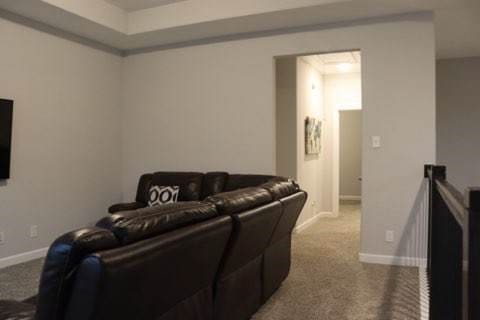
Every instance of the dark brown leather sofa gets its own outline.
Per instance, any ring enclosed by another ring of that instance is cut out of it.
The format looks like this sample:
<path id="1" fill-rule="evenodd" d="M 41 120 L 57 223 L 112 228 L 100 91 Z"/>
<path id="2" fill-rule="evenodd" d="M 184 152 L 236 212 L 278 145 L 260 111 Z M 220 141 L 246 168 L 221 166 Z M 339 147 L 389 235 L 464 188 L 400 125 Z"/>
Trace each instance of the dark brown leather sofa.
<path id="1" fill-rule="evenodd" d="M 50 248 L 42 272 L 38 296 L 25 302 L 0 301 L 0 319 L 75 320 L 248 320 L 278 288 L 288 275 L 290 268 L 291 234 L 308 195 L 293 182 L 280 177 L 261 175 L 230 175 L 223 172 L 203 173 L 179 172 L 160 172 L 143 175 L 140 179 L 135 202 L 113 205 L 109 210 L 112 214 L 100 220 L 95 227 L 70 232 L 57 239 Z M 147 207 L 148 190 L 152 184 L 180 186 L 179 203 Z"/>

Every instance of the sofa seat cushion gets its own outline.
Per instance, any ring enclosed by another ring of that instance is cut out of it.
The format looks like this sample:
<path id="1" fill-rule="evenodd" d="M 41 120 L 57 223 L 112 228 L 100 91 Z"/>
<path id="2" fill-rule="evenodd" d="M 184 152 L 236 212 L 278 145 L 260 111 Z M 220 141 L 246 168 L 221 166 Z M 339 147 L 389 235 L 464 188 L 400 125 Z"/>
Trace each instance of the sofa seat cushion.
<path id="1" fill-rule="evenodd" d="M 214 203 L 220 214 L 233 214 L 258 207 L 264 204 L 271 202 L 274 199 L 266 189 L 257 187 L 251 187 L 233 191 L 221 193 L 213 196 L 207 197 L 204 202 Z"/>
<path id="2" fill-rule="evenodd" d="M 268 182 L 261 185 L 261 187 L 267 190 L 272 196 L 274 200 L 278 200 L 285 197 L 290 195 L 298 191 L 298 187 L 296 183 L 294 181 L 290 180 L 283 181 L 277 180 L 273 180 Z"/>
<path id="3" fill-rule="evenodd" d="M 193 224 L 210 219 L 218 215 L 218 213 L 214 205 L 210 203 L 192 202 L 180 202 L 178 203 L 168 204 L 131 211 L 121 212 L 101 219 L 97 224 L 97 226 L 111 230 L 116 236 L 122 244 L 127 244 L 152 237 L 178 228 Z"/>
<path id="4" fill-rule="evenodd" d="M 178 201 L 199 201 L 201 197 L 201 193 L 203 180 L 203 173 L 191 172 L 155 172 L 152 178 L 150 187 L 152 186 L 175 187 L 173 186 L 179 187 Z"/>

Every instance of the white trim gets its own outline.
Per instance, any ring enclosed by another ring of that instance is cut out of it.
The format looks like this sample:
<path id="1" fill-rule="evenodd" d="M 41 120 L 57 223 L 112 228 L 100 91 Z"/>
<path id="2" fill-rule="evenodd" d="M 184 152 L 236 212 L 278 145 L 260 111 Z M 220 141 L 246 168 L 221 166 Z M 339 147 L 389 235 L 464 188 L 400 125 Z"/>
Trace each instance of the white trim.
<path id="1" fill-rule="evenodd" d="M 346 200 L 357 201 L 361 201 L 361 196 L 353 195 L 341 195 L 339 196 L 340 200 Z"/>
<path id="2" fill-rule="evenodd" d="M 0 259 L 0 269 L 26 262 L 40 258 L 45 257 L 48 250 L 48 247 L 44 248 L 43 248 L 23 253 L 3 258 Z"/>
<path id="3" fill-rule="evenodd" d="M 419 298 L 420 296 L 420 319 L 423 320 L 429 320 L 429 307 L 430 303 L 429 292 L 429 287 L 427 275 L 427 271 L 425 267 L 420 267 L 419 270 L 419 289 L 420 293 Z"/>
<path id="4" fill-rule="evenodd" d="M 338 217 L 338 213 L 328 212 L 320 212 L 306 221 L 295 227 L 294 232 L 295 233 L 299 233 L 306 229 L 312 225 L 319 219 L 327 217 L 332 218 Z"/>
<path id="5" fill-rule="evenodd" d="M 426 259 L 422 258 L 395 256 L 380 255 L 360 253 L 359 258 L 360 262 L 366 263 L 379 264 L 388 265 L 407 266 L 426 267 Z"/>

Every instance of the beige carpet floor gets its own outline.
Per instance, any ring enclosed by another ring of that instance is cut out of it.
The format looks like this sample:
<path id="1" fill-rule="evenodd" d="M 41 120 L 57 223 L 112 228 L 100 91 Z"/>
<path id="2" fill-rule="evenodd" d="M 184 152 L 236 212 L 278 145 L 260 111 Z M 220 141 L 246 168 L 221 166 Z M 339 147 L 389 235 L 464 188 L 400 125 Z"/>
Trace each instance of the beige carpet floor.
<path id="1" fill-rule="evenodd" d="M 37 294 L 40 274 L 43 263 L 43 258 L 25 263 L 5 268 L 0 270 L 0 300 L 12 300 L 21 301 L 31 297 Z"/>
<path id="2" fill-rule="evenodd" d="M 341 204 L 341 212 L 339 218 L 322 218 L 313 225 L 294 236 L 293 247 L 292 269 L 290 275 L 281 287 L 253 318 L 255 320 L 285 320 L 289 319 L 310 320 L 401 320 L 420 319 L 418 268 L 394 267 L 359 263 L 358 259 L 359 245 L 360 207 L 356 202 Z"/>
<path id="3" fill-rule="evenodd" d="M 310 227 L 295 235 L 293 242 L 293 258 L 291 274 L 281 287 L 253 318 L 255 320 L 289 320 L 293 319 L 304 320 L 414 320 L 419 319 L 419 288 L 417 268 L 410 268 L 363 264 L 358 261 L 359 241 L 360 207 L 354 203 L 347 203 L 341 205 L 341 215 L 337 218 L 323 218 Z M 42 260 L 37 260 L 28 263 L 0 270 L 0 299 L 22 300 L 36 294 Z"/>

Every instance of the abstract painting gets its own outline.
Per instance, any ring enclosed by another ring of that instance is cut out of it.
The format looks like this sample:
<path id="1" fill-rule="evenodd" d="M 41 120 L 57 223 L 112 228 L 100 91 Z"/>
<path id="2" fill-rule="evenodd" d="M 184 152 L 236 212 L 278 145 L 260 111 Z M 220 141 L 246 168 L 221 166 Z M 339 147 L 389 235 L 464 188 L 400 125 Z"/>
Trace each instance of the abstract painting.
<path id="1" fill-rule="evenodd" d="M 321 149 L 321 138 L 322 122 L 315 118 L 311 117 L 306 117 L 305 122 L 305 154 L 319 154 Z"/>

